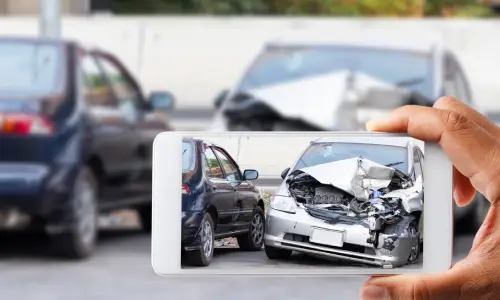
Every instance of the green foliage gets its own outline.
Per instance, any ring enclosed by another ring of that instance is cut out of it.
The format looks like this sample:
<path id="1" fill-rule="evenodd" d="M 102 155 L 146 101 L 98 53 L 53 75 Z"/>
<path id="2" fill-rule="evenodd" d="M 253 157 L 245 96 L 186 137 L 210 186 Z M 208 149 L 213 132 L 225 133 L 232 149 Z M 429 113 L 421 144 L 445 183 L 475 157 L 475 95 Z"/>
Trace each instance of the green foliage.
<path id="1" fill-rule="evenodd" d="M 433 16 L 440 16 L 444 14 L 449 14 L 455 12 L 457 8 L 465 6 L 474 6 L 478 7 L 478 0 L 425 0 L 425 14 Z"/>
<path id="2" fill-rule="evenodd" d="M 215 168 L 219 167 L 218 161 L 216 159 L 212 158 L 213 159 L 207 159 L 209 164 L 210 169 L 211 168 Z"/>
<path id="3" fill-rule="evenodd" d="M 459 16 L 482 17 L 494 15 L 486 5 L 478 3 L 478 0 L 352 0 L 114 0 L 114 11 L 118 13 L 161 14 L 170 13 L 177 14 L 181 13 L 198 14 L 227 15 L 297 15 L 358 16 L 417 16 L 423 13 L 427 16 Z M 420 7 L 423 1 L 425 3 L 424 8 Z"/>
<path id="4" fill-rule="evenodd" d="M 212 14 L 264 14 L 269 12 L 269 8 L 265 0 L 193 0 L 193 7 L 197 10 L 205 13 Z"/>

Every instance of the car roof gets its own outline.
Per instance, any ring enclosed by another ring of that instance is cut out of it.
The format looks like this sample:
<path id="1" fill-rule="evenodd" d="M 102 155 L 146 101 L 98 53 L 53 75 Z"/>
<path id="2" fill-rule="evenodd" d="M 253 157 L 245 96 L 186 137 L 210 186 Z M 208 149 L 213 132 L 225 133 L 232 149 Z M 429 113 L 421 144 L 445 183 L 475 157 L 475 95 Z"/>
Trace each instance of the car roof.
<path id="1" fill-rule="evenodd" d="M 441 37 L 437 35 L 417 33 L 413 34 L 404 32 L 391 32 L 375 30 L 361 30 L 358 32 L 350 30 L 346 32 L 332 32 L 312 30 L 305 30 L 299 33 L 287 34 L 269 41 L 265 44 L 268 46 L 325 46 L 345 46 L 365 48 L 373 48 L 419 52 L 424 53 L 431 53 L 438 47 L 445 48 Z"/>
<path id="2" fill-rule="evenodd" d="M 200 143 L 204 143 L 208 145 L 208 146 L 212 146 L 224 149 L 224 148 L 216 144 L 206 140 L 198 138 L 192 137 L 183 137 L 183 142 L 189 142 Z"/>
<path id="3" fill-rule="evenodd" d="M 407 147 L 411 144 L 414 144 L 414 139 L 409 137 L 330 137 L 326 138 L 319 138 L 311 143 L 349 143 L 370 144 L 385 145 L 390 146 L 403 147 Z"/>

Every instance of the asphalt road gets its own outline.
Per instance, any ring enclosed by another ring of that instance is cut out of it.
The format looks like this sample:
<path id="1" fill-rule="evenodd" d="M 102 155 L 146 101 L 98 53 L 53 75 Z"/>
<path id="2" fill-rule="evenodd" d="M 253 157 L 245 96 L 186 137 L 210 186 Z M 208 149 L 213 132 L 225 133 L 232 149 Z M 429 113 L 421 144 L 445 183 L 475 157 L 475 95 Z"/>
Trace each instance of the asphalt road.
<path id="1" fill-rule="evenodd" d="M 111 230 L 102 232 L 97 251 L 91 259 L 83 262 L 60 261 L 51 257 L 47 252 L 46 242 L 42 239 L 20 234 L 0 235 L 0 294 L 2 299 L 39 300 L 139 299 L 253 299 L 340 299 L 344 300 L 358 299 L 358 290 L 368 277 L 360 276 L 299 277 L 291 273 L 289 277 L 245 277 L 239 276 L 221 277 L 217 276 L 181 278 L 161 277 L 154 274 L 150 262 L 150 237 L 135 229 L 115 231 Z M 325 265 L 324 261 L 300 257 L 284 262 L 268 261 L 263 252 L 255 253 L 244 253 L 231 249 L 217 250 L 215 259 L 210 267 L 228 267 L 235 268 L 252 265 L 266 267 L 279 267 L 289 263 L 299 267 L 306 267 L 310 265 Z M 472 241 L 472 236 L 457 237 L 455 261 L 464 257 L 470 248 Z"/>
<path id="2" fill-rule="evenodd" d="M 143 299 L 187 299 L 191 300 L 204 299 L 233 299 L 238 300 L 291 299 L 340 299 L 345 300 L 358 299 L 358 291 L 367 277 L 363 276 L 337 276 L 303 277 L 293 274 L 287 277 L 241 276 L 231 276 L 187 277 L 179 278 L 158 276 L 153 271 L 150 260 L 150 237 L 135 229 L 102 231 L 96 254 L 87 261 L 80 262 L 62 261 L 51 257 L 48 252 L 47 242 L 42 238 L 21 234 L 0 235 L 0 294 L 2 299 L 39 300 L 83 300 L 118 299 L 122 300 Z M 209 268 L 234 268 L 249 267 L 278 268 L 292 265 L 298 269 L 314 267 L 329 267 L 332 262 L 301 256 L 294 256 L 291 260 L 277 262 L 267 260 L 263 251 L 255 253 L 244 253 L 234 249 L 217 249 L 214 260 Z M 210 113 L 201 110 L 196 116 L 190 113 L 175 115 L 173 122 L 176 128 L 183 130 L 199 130 L 209 124 Z M 472 236 L 463 236 L 456 238 L 454 262 L 465 257 L 472 243 Z M 275 187 L 280 179 L 260 179 L 257 185 L 262 188 Z"/>

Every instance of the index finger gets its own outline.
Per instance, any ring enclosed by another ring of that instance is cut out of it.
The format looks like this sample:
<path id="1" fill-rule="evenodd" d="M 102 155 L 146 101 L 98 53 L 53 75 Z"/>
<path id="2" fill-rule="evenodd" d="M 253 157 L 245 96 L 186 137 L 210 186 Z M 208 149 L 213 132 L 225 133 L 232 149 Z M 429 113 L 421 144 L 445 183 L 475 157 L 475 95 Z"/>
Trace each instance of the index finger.
<path id="1" fill-rule="evenodd" d="M 367 124 L 367 130 L 400 133 L 406 133 L 411 137 L 427 142 L 434 142 L 439 144 L 459 172 L 470 179 L 472 184 L 491 201 L 495 200 L 490 196 L 499 195 L 497 180 L 500 168 L 499 146 L 495 138 L 483 128 L 472 121 L 465 115 L 452 111 L 420 106 L 403 106 L 393 111 L 389 116 L 379 120 L 371 121 Z"/>

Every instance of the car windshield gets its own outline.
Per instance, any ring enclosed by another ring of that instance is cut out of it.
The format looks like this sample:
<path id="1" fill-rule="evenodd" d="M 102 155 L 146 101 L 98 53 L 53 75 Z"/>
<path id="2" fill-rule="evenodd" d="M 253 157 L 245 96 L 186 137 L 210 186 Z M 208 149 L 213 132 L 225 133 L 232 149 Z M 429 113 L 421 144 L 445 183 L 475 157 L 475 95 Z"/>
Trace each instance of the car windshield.
<path id="1" fill-rule="evenodd" d="M 183 142 L 182 149 L 182 165 L 183 171 L 190 171 L 194 169 L 194 162 L 195 164 L 194 155 L 194 146 L 192 142 Z"/>
<path id="2" fill-rule="evenodd" d="M 60 45 L 29 42 L 13 41 L 0 41 L 0 96 L 43 96 L 61 92 L 63 85 L 62 63 L 63 51 Z"/>
<path id="3" fill-rule="evenodd" d="M 326 143 L 315 143 L 310 146 L 300 158 L 294 168 L 296 170 L 307 167 L 342 160 L 361 156 L 376 163 L 390 166 L 401 171 L 406 174 L 408 174 L 408 154 L 407 149 L 403 147 L 375 144 L 355 143 L 324 142 Z"/>
<path id="4" fill-rule="evenodd" d="M 268 48 L 258 57 L 244 77 L 240 85 L 240 91 L 247 91 L 255 89 L 329 73 L 348 70 L 368 75 L 390 84 L 396 84 L 431 98 L 433 95 L 432 58 L 430 54 L 424 54 L 407 51 L 392 50 L 363 47 L 327 46 L 288 47 L 282 46 L 273 46 Z"/>

